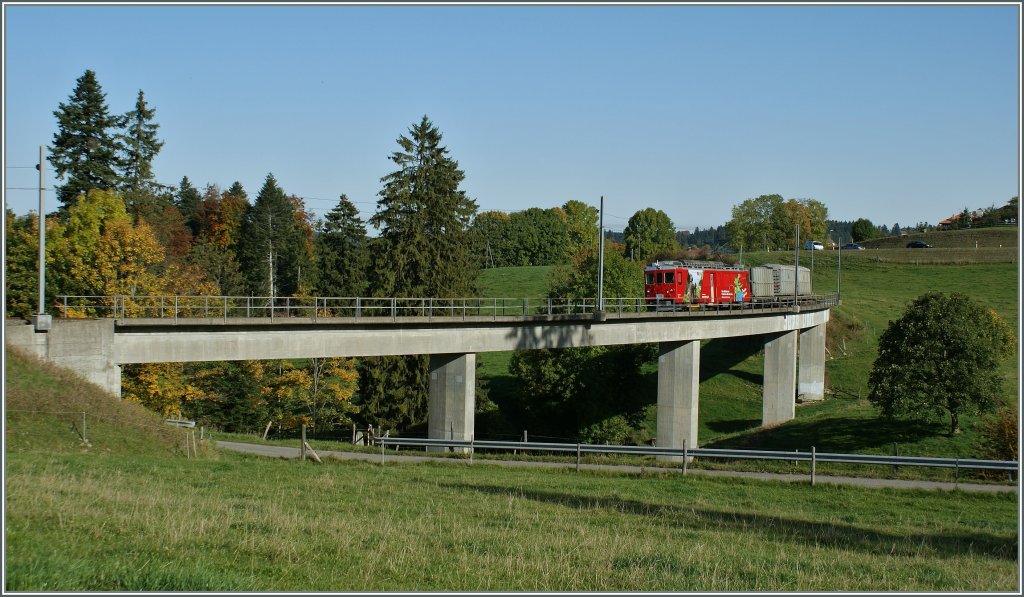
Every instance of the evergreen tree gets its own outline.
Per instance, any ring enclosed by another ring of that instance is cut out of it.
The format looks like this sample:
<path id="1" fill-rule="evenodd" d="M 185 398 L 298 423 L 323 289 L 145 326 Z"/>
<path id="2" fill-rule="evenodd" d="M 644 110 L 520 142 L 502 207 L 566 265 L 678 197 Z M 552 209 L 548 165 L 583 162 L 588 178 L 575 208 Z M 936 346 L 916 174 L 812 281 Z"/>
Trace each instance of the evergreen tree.
<path id="1" fill-rule="evenodd" d="M 180 182 L 176 191 L 174 202 L 193 235 L 197 235 L 199 231 L 198 212 L 202 197 L 197 188 L 194 187 L 188 177 L 184 176 Z"/>
<path id="2" fill-rule="evenodd" d="M 48 160 L 54 167 L 58 177 L 68 181 L 58 187 L 58 198 L 62 205 L 61 211 L 65 213 L 79 195 L 83 195 L 90 189 L 110 190 L 118 186 L 119 147 L 114 131 L 121 126 L 122 118 L 109 114 L 104 95 L 93 71 L 87 70 L 77 81 L 77 85 L 67 103 L 61 103 L 54 113 L 57 119 L 58 131 L 54 136 Z"/>
<path id="3" fill-rule="evenodd" d="M 346 195 L 342 194 L 337 205 L 326 216 L 315 242 L 315 252 L 317 275 L 316 294 L 321 296 L 352 297 L 364 296 L 368 288 L 369 251 L 365 225 L 358 216 L 358 211 Z"/>
<path id="4" fill-rule="evenodd" d="M 374 248 L 373 289 L 377 296 L 455 298 L 474 294 L 481 253 L 468 229 L 478 205 L 458 188 L 465 176 L 441 142 L 441 134 L 425 115 L 419 124 L 409 128 L 409 137 L 401 136 L 397 141 L 401 149 L 390 156 L 400 169 L 384 177 L 377 211 L 369 222 L 381 231 Z M 363 358 L 359 371 L 363 420 L 385 429 L 405 429 L 426 420 L 428 397 L 428 366 L 426 356 Z"/>
<path id="5" fill-rule="evenodd" d="M 248 196 L 240 182 L 235 181 L 232 185 L 225 193 L 234 197 L 238 197 L 243 199 L 248 200 Z"/>
<path id="6" fill-rule="evenodd" d="M 155 110 L 147 107 L 143 91 L 139 90 L 135 109 L 125 114 L 123 119 L 126 125 L 125 132 L 116 136 L 121 142 L 123 157 L 121 164 L 121 174 L 123 189 L 127 191 L 136 191 L 156 185 L 152 169 L 152 162 L 164 144 L 156 136 L 159 125 L 154 123 Z"/>
<path id="7" fill-rule="evenodd" d="M 243 222 L 238 251 L 239 261 L 247 278 L 247 286 L 250 293 L 261 296 L 291 296 L 298 290 L 299 270 L 304 266 L 308 267 L 308 257 L 302 233 L 297 224 L 295 205 L 278 185 L 272 174 L 268 174 L 265 183 Z"/>
<path id="8" fill-rule="evenodd" d="M 373 269 L 378 274 L 375 287 L 382 296 L 430 297 L 441 298 L 472 295 L 480 263 L 480 253 L 474 250 L 468 228 L 478 205 L 458 188 L 465 175 L 448 155 L 448 150 L 440 144 L 442 135 L 425 115 L 419 124 L 410 128 L 409 137 L 401 136 L 397 141 L 401 148 L 390 156 L 400 169 L 381 179 L 384 184 L 376 212 L 368 222 L 380 230 L 382 249 L 376 256 L 378 266 Z"/>

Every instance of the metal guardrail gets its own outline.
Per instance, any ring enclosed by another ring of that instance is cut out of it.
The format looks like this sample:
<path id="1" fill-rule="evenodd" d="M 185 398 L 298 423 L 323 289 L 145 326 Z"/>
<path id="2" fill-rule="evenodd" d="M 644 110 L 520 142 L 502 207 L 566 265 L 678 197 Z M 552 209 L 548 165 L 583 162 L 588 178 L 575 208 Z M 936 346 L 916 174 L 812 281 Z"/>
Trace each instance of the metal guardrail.
<path id="1" fill-rule="evenodd" d="M 598 313 L 611 318 L 650 315 L 680 316 L 747 315 L 759 312 L 793 311 L 794 303 L 791 297 L 766 301 L 689 305 L 656 308 L 643 298 L 606 298 L 600 310 L 595 298 L 574 299 L 564 298 L 448 298 L 295 297 L 197 296 L 170 295 L 164 296 L 81 296 L 63 295 L 58 297 L 53 308 L 59 317 L 108 317 L 122 320 L 139 318 L 220 320 L 251 319 L 305 319 L 311 321 L 326 319 L 382 319 L 395 321 L 410 318 L 446 318 L 466 320 L 486 318 L 559 317 L 593 316 Z M 800 296 L 799 308 L 822 309 L 837 306 L 839 299 L 838 294 Z"/>
<path id="2" fill-rule="evenodd" d="M 820 462 L 872 465 L 930 467 L 957 469 L 1005 471 L 1016 474 L 1019 470 L 1019 462 L 1012 461 L 949 458 L 830 453 L 817 452 L 813 447 L 808 451 L 776 451 L 704 448 L 677 448 L 588 444 L 578 444 L 507 441 L 443 440 L 420 438 L 389 437 L 376 439 L 375 443 L 383 448 L 403 446 L 449 448 L 468 450 L 484 449 L 572 453 L 579 455 L 591 453 L 681 457 L 685 459 L 692 457 L 730 459 L 776 460 L 808 462 L 813 465 Z"/>

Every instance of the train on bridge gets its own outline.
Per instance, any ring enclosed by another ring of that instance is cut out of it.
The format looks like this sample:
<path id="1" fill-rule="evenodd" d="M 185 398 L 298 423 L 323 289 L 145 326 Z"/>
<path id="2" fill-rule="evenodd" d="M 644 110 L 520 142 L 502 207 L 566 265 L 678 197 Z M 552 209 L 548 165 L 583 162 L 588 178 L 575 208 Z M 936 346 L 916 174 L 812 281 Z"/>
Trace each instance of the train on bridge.
<path id="1" fill-rule="evenodd" d="M 674 309 L 687 306 L 740 304 L 755 302 L 780 302 L 793 301 L 795 296 L 804 297 L 812 294 L 809 268 L 777 264 L 767 264 L 748 268 L 718 262 L 687 260 L 656 261 L 645 268 L 645 303 L 649 309 Z"/>

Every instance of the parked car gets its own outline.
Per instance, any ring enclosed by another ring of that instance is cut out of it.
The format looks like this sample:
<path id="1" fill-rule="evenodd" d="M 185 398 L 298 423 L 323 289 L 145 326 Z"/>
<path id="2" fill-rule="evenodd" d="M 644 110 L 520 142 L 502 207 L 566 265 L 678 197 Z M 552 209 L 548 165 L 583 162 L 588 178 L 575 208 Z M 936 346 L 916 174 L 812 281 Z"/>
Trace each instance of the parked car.
<path id="1" fill-rule="evenodd" d="M 824 250 L 824 245 L 819 241 L 807 240 L 804 246 L 804 250 Z"/>
<path id="2" fill-rule="evenodd" d="M 919 240 L 913 241 L 907 244 L 905 248 L 932 248 L 932 245 L 931 245 Z"/>
<path id="3" fill-rule="evenodd" d="M 844 250 L 863 250 L 865 249 L 862 245 L 855 243 L 848 243 L 841 248 Z"/>

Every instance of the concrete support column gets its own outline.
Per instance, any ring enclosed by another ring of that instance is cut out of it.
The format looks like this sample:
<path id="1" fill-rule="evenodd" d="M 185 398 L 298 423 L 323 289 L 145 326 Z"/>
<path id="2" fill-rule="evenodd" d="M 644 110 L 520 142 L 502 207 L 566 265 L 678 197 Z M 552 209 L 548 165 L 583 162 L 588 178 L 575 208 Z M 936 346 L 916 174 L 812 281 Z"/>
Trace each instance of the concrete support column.
<path id="1" fill-rule="evenodd" d="M 428 438 L 433 439 L 472 440 L 474 433 L 476 354 L 470 354 L 433 354 L 429 356 L 430 379 L 429 383 Z M 446 451 L 439 447 L 436 451 Z"/>
<path id="2" fill-rule="evenodd" d="M 799 331 L 799 342 L 798 385 L 797 396 L 801 402 L 819 401 L 824 399 L 825 347 L 826 323 Z"/>
<path id="3" fill-rule="evenodd" d="M 763 402 L 762 413 L 762 426 L 768 426 L 793 419 L 795 415 L 796 377 L 796 363 L 798 330 L 768 335 L 768 340 L 765 344 Z"/>
<path id="4" fill-rule="evenodd" d="M 679 342 L 662 342 L 659 346 L 658 373 L 657 426 L 656 446 L 682 449 L 684 440 L 688 448 L 697 447 L 700 356 L 700 340 Z M 660 460 L 682 462 L 682 456 L 659 456 Z"/>

